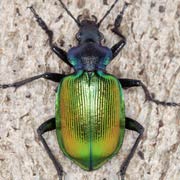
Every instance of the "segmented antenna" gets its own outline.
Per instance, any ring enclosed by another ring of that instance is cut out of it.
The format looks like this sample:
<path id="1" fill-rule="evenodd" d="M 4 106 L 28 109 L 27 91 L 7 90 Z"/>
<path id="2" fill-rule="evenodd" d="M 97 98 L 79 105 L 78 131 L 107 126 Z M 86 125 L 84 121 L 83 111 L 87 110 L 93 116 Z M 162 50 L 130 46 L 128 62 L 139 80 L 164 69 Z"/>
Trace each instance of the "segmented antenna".
<path id="1" fill-rule="evenodd" d="M 65 9 L 68 15 L 75 21 L 78 26 L 82 25 L 80 23 L 72 14 L 68 9 L 64 3 L 63 4 L 62 0 L 59 0 L 59 1 L 64 9 Z"/>
<path id="2" fill-rule="evenodd" d="M 115 1 L 111 6 L 110 8 L 102 18 L 98 23 L 97 26 L 98 24 L 98 28 L 100 26 L 102 22 L 111 11 L 119 0 L 115 0 Z"/>

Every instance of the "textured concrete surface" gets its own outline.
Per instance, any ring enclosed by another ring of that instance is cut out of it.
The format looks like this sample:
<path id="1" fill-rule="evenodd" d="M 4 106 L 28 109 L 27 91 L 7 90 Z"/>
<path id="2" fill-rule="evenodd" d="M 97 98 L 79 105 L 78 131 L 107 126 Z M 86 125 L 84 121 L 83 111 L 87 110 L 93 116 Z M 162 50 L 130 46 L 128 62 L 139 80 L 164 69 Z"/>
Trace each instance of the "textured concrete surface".
<path id="1" fill-rule="evenodd" d="M 108 72 L 113 74 L 118 77 L 140 79 L 147 85 L 150 91 L 154 93 L 157 99 L 180 102 L 180 0 L 138 0 L 133 2 L 126 12 L 121 29 L 127 38 L 127 44 L 120 55 L 107 67 Z M 47 1 L 23 0 L 0 0 L 0 84 L 19 80 L 48 71 L 69 74 L 72 70 L 59 59 L 56 55 L 51 52 L 47 42 L 47 37 L 37 24 L 29 10 L 26 7 L 33 4 L 37 11 L 43 18 L 55 33 L 54 41 L 66 50 L 76 44 L 74 36 L 78 29 L 76 25 L 61 7 L 57 0 Z M 12 88 L 4 90 L 0 89 L 0 180 L 53 180 L 58 179 L 56 172 L 42 145 L 38 140 L 36 130 L 40 124 L 54 115 L 54 111 L 55 91 L 57 84 L 43 80 L 39 80 L 21 87 L 16 91 Z M 134 118 L 145 127 L 145 132 L 143 138 L 127 171 L 126 180 L 176 180 L 180 179 L 180 111 L 178 107 L 166 107 L 158 106 L 152 103 L 144 103 L 144 94 L 141 88 L 133 88 L 125 91 L 126 111 L 127 116 Z M 126 131 L 126 134 L 123 146 L 118 155 L 113 158 L 99 170 L 89 173 L 82 170 L 65 157 L 59 149 L 54 132 L 47 133 L 45 136 L 55 155 L 60 159 L 66 173 L 65 180 L 101 180 L 105 178 L 108 180 L 117 180 L 116 172 L 118 172 L 121 163 L 128 153 L 137 136 L 134 132 Z M 103 15 L 108 8 L 105 1 L 69 0 L 63 0 L 76 17 L 81 13 L 90 11 L 90 15 L 95 14 L 99 19 Z M 114 10 L 102 24 L 101 29 L 105 36 L 106 40 L 105 44 L 110 47 L 118 40 L 117 36 L 113 35 L 110 30 L 116 15 L 120 10 L 124 1 L 120 1 Z M 107 1 L 108 5 L 114 1 Z"/>

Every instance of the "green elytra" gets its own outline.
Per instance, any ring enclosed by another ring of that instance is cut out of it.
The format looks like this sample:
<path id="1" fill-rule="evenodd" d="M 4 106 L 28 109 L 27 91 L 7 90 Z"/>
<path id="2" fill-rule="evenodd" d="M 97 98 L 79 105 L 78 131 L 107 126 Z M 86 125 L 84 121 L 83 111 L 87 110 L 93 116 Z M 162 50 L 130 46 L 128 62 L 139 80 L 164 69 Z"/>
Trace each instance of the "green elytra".
<path id="1" fill-rule="evenodd" d="M 108 160 L 118 152 L 122 144 L 124 135 L 125 125 L 125 121 L 124 100 L 121 86 L 118 80 L 114 76 L 105 74 L 100 71 L 94 72 L 90 74 L 87 72 L 80 71 L 75 74 L 65 77 L 60 84 L 56 96 L 56 129 L 59 145 L 64 154 L 85 170 L 93 170 L 100 167 Z"/>

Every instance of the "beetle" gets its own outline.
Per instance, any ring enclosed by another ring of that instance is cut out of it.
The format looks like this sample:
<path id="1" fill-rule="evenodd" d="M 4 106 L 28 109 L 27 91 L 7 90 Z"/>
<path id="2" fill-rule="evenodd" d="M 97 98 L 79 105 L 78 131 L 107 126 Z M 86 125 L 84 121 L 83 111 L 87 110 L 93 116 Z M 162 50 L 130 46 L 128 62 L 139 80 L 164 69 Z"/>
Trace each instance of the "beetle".
<path id="1" fill-rule="evenodd" d="M 63 173 L 63 168 L 52 153 L 43 136 L 44 133 L 56 129 L 57 137 L 59 145 L 64 154 L 82 168 L 87 171 L 91 171 L 99 168 L 113 156 L 117 154 L 122 145 L 125 131 L 127 129 L 135 131 L 139 134 L 129 154 L 121 166 L 120 171 L 121 179 L 124 179 L 125 173 L 130 161 L 133 156 L 143 134 L 144 128 L 137 121 L 125 116 L 125 111 L 124 98 L 122 88 L 128 88 L 137 86 L 141 86 L 145 93 L 146 100 L 151 101 L 157 104 L 171 106 L 180 106 L 179 103 L 159 101 L 153 98 L 145 85 L 140 80 L 126 79 L 118 79 L 112 75 L 108 74 L 105 69 L 108 64 L 116 57 L 126 44 L 126 39 L 121 33 L 119 29 L 122 21 L 123 15 L 128 4 L 126 2 L 115 20 L 112 32 L 117 35 L 120 39 L 117 43 L 110 48 L 102 45 L 103 35 L 99 30 L 101 24 L 114 7 L 118 0 L 113 3 L 110 8 L 98 22 L 96 17 L 92 15 L 92 19 L 85 19 L 81 20 L 81 16 L 75 18 L 67 8 L 63 2 L 59 0 L 62 6 L 67 12 L 79 27 L 79 32 L 75 35 L 79 45 L 72 48 L 67 52 L 53 44 L 53 32 L 47 26 L 43 19 L 38 15 L 33 6 L 29 7 L 35 17 L 38 24 L 45 32 L 48 35 L 50 48 L 61 59 L 76 71 L 68 76 L 61 74 L 48 72 L 17 82 L 10 84 L 4 84 L 0 85 L 3 89 L 11 87 L 19 88 L 21 86 L 37 79 L 42 78 L 59 83 L 58 89 L 56 95 L 56 113 L 55 117 L 50 119 L 41 125 L 37 130 L 39 137 L 55 167 L 58 173 L 59 179 L 62 179 Z"/>

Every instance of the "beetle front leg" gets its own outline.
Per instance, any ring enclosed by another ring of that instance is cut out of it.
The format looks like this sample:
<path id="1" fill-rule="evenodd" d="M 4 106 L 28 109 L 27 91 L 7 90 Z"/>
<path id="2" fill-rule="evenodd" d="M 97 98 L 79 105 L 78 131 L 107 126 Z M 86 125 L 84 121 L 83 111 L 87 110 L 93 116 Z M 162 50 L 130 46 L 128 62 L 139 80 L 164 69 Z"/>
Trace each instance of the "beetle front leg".
<path id="1" fill-rule="evenodd" d="M 16 89 L 23 85 L 24 85 L 35 80 L 42 78 L 56 82 L 60 82 L 63 77 L 64 79 L 65 75 L 60 74 L 56 73 L 49 73 L 48 72 L 35 76 L 31 77 L 27 79 L 20 81 L 10 84 L 0 84 L 0 88 L 4 89 L 6 88 L 15 87 Z"/>
<path id="2" fill-rule="evenodd" d="M 124 177 L 127 169 L 130 162 L 130 161 L 134 155 L 134 154 L 141 139 L 143 135 L 144 129 L 142 125 L 136 121 L 127 117 L 126 116 L 126 121 L 125 128 L 129 130 L 136 131 L 138 134 L 139 132 L 139 135 L 136 140 L 130 152 L 127 157 L 124 161 L 122 165 L 121 166 L 120 170 L 121 180 L 124 180 Z"/>
<path id="3" fill-rule="evenodd" d="M 59 180 L 62 180 L 63 173 L 63 169 L 61 165 L 57 160 L 53 154 L 51 150 L 47 144 L 43 136 L 42 135 L 46 132 L 51 131 L 56 129 L 55 120 L 55 118 L 51 118 L 53 119 L 50 119 L 45 122 L 41 125 L 39 127 L 37 130 L 37 131 L 39 138 L 43 145 L 46 151 L 53 163 L 57 171 L 59 178 Z"/>
<path id="4" fill-rule="evenodd" d="M 122 39 L 111 48 L 113 54 L 113 58 L 115 58 L 119 53 L 125 45 L 126 43 L 126 38 L 121 33 L 119 30 L 119 28 L 121 24 L 123 17 L 124 12 L 126 8 L 128 5 L 129 4 L 125 2 L 125 3 L 122 10 L 118 16 L 116 18 L 114 23 L 114 27 L 115 28 L 111 29 L 113 33 L 114 33 L 120 37 Z"/>
<path id="5" fill-rule="evenodd" d="M 44 21 L 37 13 L 33 7 L 34 6 L 31 6 L 29 7 L 34 16 L 35 17 L 38 24 L 45 32 L 48 35 L 49 43 L 50 46 L 52 51 L 61 59 L 67 64 L 72 67 L 73 67 L 72 64 L 70 64 L 69 60 L 68 62 L 67 54 L 64 50 L 58 47 L 54 44 L 53 43 L 53 33 L 48 27 Z"/>
<path id="6" fill-rule="evenodd" d="M 143 84 L 140 80 L 128 79 L 119 79 L 120 82 L 123 88 L 137 87 L 141 86 L 144 91 L 145 95 L 145 101 L 150 101 L 156 103 L 157 105 L 170 106 L 180 106 L 180 103 L 170 102 L 160 101 L 156 99 L 153 98 L 151 94 L 147 88 L 144 83 Z"/>

